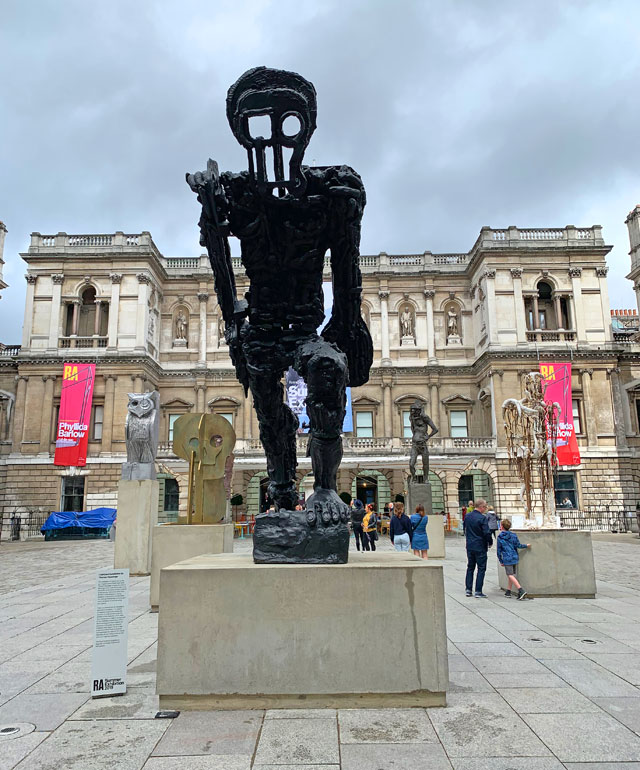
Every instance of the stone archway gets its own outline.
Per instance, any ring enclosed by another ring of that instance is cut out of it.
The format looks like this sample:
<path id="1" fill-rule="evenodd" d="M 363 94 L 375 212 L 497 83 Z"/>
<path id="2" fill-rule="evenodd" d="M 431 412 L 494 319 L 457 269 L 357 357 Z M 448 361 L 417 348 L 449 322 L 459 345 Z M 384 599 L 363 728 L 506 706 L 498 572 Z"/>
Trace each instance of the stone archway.
<path id="1" fill-rule="evenodd" d="M 496 509 L 498 504 L 494 482 L 490 474 L 485 470 L 478 468 L 463 471 L 458 480 L 458 506 L 461 508 L 467 505 L 469 501 L 475 501 L 480 498 L 486 499 L 490 506 Z"/>
<path id="2" fill-rule="evenodd" d="M 373 500 L 362 501 L 364 502 L 373 502 L 377 507 L 377 511 L 381 512 L 386 504 L 391 501 L 391 488 L 388 479 L 384 474 L 376 470 L 364 469 L 358 471 L 352 480 L 351 489 L 351 494 L 354 499 L 358 497 L 359 480 L 360 478 L 360 489 L 365 490 L 370 489 L 369 484 L 376 485 L 372 490 L 372 496 L 367 492 L 367 497 L 374 496 Z M 367 483 L 367 487 L 363 486 Z"/>
<path id="3" fill-rule="evenodd" d="M 259 471 L 252 476 L 247 485 L 247 491 L 246 510 L 249 517 L 258 515 L 261 511 L 261 504 L 264 500 L 264 482 L 268 483 L 268 475 L 266 471 Z"/>

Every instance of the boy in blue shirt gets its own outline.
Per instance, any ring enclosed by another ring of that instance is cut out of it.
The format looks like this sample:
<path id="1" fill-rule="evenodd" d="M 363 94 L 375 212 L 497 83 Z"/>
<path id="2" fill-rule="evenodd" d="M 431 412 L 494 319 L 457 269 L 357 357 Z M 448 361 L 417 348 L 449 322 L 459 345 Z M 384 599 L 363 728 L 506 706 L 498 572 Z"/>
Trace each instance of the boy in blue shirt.
<path id="1" fill-rule="evenodd" d="M 501 523 L 501 530 L 497 539 L 497 554 L 499 562 L 505 569 L 507 575 L 509 587 L 505 593 L 506 598 L 512 596 L 511 586 L 517 590 L 517 599 L 522 600 L 526 595 L 526 593 L 516 578 L 516 570 L 519 559 L 518 549 L 523 549 L 530 548 L 530 544 L 522 544 L 515 533 L 510 532 L 511 526 L 511 521 L 505 518 Z"/>

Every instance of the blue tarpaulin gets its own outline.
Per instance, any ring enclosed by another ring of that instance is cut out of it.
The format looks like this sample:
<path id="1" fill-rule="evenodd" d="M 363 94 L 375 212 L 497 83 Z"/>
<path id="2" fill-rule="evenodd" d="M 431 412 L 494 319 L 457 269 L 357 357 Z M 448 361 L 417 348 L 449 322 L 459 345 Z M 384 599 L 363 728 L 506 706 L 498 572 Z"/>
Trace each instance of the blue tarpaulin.
<path id="1" fill-rule="evenodd" d="M 116 517 L 116 509 L 103 507 L 88 511 L 78 512 L 53 512 L 47 519 L 41 529 L 42 533 L 53 530 L 65 529 L 71 527 L 76 527 L 108 530 L 112 525 Z"/>

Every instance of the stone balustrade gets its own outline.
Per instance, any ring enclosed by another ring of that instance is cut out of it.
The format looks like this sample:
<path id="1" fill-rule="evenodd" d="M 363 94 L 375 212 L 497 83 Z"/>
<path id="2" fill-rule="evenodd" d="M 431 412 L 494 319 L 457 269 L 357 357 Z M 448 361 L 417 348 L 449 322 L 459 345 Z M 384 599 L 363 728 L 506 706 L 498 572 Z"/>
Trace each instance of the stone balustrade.
<path id="1" fill-rule="evenodd" d="M 528 330 L 526 334 L 528 342 L 553 342 L 570 341 L 572 342 L 576 340 L 576 331 L 552 330 Z"/>
<path id="2" fill-rule="evenodd" d="M 479 249 L 494 248 L 532 248 L 553 246 L 582 248 L 586 245 L 597 246 L 604 246 L 601 226 L 596 225 L 588 228 L 577 228 L 573 226 L 567 226 L 563 228 L 531 228 L 523 229 L 515 227 L 511 227 L 504 229 L 494 229 L 487 227 L 482 228 L 479 236 L 470 253 L 472 257 Z"/>
<path id="3" fill-rule="evenodd" d="M 0 356 L 7 357 L 12 357 L 18 355 L 21 349 L 21 345 L 8 345 L 0 344 Z"/>
<path id="4" fill-rule="evenodd" d="M 158 251 L 149 232 L 145 231 L 138 234 L 128 234 L 118 231 L 112 234 L 68 234 L 64 232 L 60 232 L 54 235 L 43 235 L 37 232 L 32 233 L 29 254 L 79 253 L 86 254 L 97 251 L 101 253 L 108 252 L 129 252 L 139 250 L 152 251 L 159 257 Z"/>
<path id="5" fill-rule="evenodd" d="M 65 336 L 59 338 L 59 348 L 72 348 L 76 349 L 89 348 L 106 348 L 108 343 L 108 336 L 102 336 L 81 337 L 75 336 Z"/>

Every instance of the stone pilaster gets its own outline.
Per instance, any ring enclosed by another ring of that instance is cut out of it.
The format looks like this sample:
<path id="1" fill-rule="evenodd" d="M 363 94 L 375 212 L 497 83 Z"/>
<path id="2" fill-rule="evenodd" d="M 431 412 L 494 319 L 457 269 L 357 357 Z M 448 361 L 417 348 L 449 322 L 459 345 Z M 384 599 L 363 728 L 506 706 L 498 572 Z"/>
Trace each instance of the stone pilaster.
<path id="1" fill-rule="evenodd" d="M 110 278 L 112 286 L 111 293 L 111 301 L 109 310 L 108 331 L 108 347 L 112 349 L 117 348 L 118 340 L 118 327 L 120 288 L 121 281 L 123 277 L 121 273 L 111 273 Z"/>
<path id="2" fill-rule="evenodd" d="M 138 289 L 138 298 L 136 324 L 136 342 L 135 349 L 141 351 L 146 350 L 146 339 L 145 339 L 149 297 L 151 280 L 150 276 L 145 273 L 139 273 L 137 276 L 139 288 Z"/>
<path id="3" fill-rule="evenodd" d="M 24 427 L 25 410 L 26 400 L 26 395 L 28 383 L 28 377 L 23 375 L 16 376 L 17 383 L 16 398 L 14 410 L 13 426 L 12 449 L 13 453 L 20 453 Z"/>
<path id="4" fill-rule="evenodd" d="M 434 309 L 433 305 L 435 294 L 435 290 L 431 289 L 425 289 L 424 294 L 426 301 L 427 335 L 428 363 L 433 364 L 437 363 L 437 360 L 435 356 L 435 337 L 434 314 Z"/>
<path id="5" fill-rule="evenodd" d="M 58 347 L 60 328 L 60 315 L 61 307 L 62 285 L 64 278 L 64 274 L 53 274 L 52 277 L 53 284 L 51 308 L 48 347 L 51 350 L 56 350 Z"/>
<path id="6" fill-rule="evenodd" d="M 578 342 L 586 342 L 586 333 L 584 317 L 584 312 L 582 300 L 581 278 L 582 268 L 578 267 L 573 267 L 568 269 L 568 273 L 571 279 L 572 287 L 572 300 L 573 320 L 575 325 L 576 335 Z"/>
<path id="7" fill-rule="evenodd" d="M 593 369 L 583 369 L 580 374 L 581 378 L 583 402 L 583 407 L 585 423 L 584 428 L 584 433 L 586 433 L 588 446 L 597 446 L 598 443 L 596 423 L 591 396 L 591 381 L 593 374 Z"/>
<path id="8" fill-rule="evenodd" d="M 102 438 L 101 443 L 101 454 L 112 454 L 114 408 L 114 399 L 116 376 L 112 374 L 104 374 L 105 386 L 104 410 Z"/>
<path id="9" fill-rule="evenodd" d="M 378 293 L 380 301 L 381 315 L 381 344 L 382 364 L 390 364 L 389 322 L 388 311 L 388 305 L 389 291 L 379 291 Z"/>
<path id="10" fill-rule="evenodd" d="M 42 379 L 45 384 L 44 389 L 44 396 L 41 415 L 40 440 L 40 454 L 49 454 L 51 439 L 51 427 L 53 412 L 53 398 L 56 375 L 43 375 Z"/>
<path id="11" fill-rule="evenodd" d="M 35 284 L 36 286 L 37 276 L 30 274 L 26 274 L 25 278 L 27 282 L 27 288 L 25 306 L 24 320 L 22 342 L 22 348 L 26 349 L 30 348 L 33 319 Z"/>
<path id="12" fill-rule="evenodd" d="M 204 291 L 200 291 L 197 295 L 200 304 L 199 311 L 200 311 L 199 318 L 200 325 L 199 330 L 199 363 L 206 364 L 207 334 L 207 302 L 209 298 L 208 292 Z"/>

